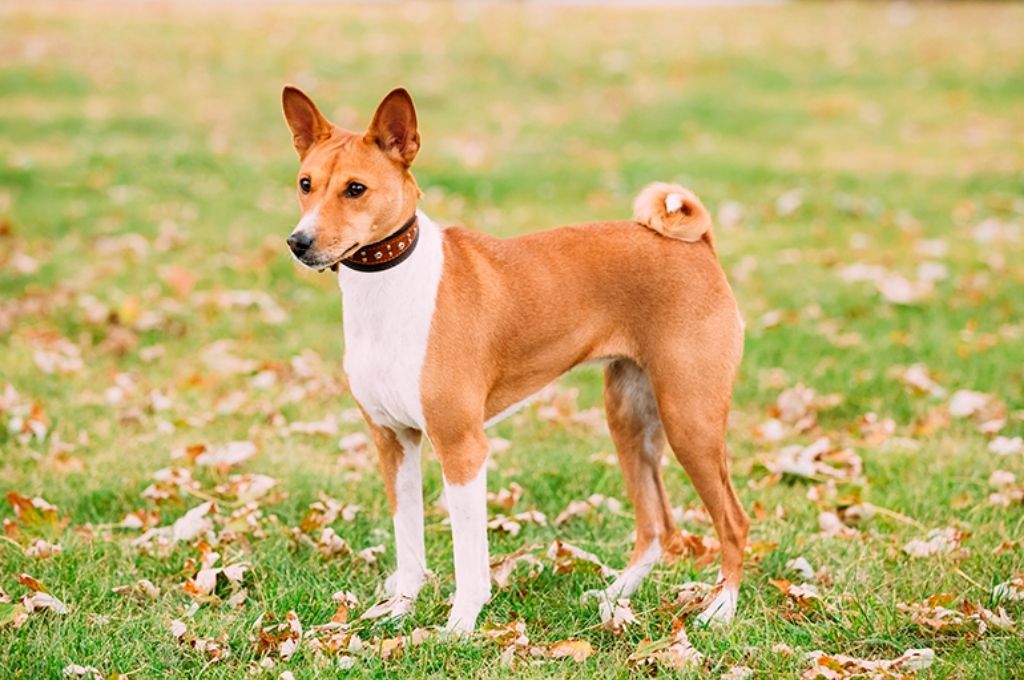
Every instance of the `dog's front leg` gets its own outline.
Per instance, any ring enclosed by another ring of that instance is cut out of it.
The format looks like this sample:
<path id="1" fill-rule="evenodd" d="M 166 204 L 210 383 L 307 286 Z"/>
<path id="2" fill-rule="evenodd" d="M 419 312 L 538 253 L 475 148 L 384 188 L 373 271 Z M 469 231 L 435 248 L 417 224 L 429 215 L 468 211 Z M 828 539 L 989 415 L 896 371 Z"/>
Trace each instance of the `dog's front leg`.
<path id="1" fill-rule="evenodd" d="M 434 440 L 442 467 L 446 497 L 452 529 L 456 586 L 452 609 L 445 630 L 449 632 L 469 632 L 473 630 L 482 607 L 489 600 L 491 591 L 487 534 L 486 479 L 486 461 L 489 451 L 489 442 L 482 429 L 475 433 L 447 440 L 440 438 Z"/>
<path id="2" fill-rule="evenodd" d="M 392 511 L 397 563 L 396 571 L 385 581 L 385 591 L 389 597 L 365 611 L 361 618 L 368 619 L 383 617 L 398 618 L 410 612 L 428 573 L 426 565 L 424 541 L 424 520 L 420 452 L 421 433 L 410 430 L 397 433 L 387 428 L 381 428 L 371 424 L 371 429 L 378 449 L 382 474 Z"/>

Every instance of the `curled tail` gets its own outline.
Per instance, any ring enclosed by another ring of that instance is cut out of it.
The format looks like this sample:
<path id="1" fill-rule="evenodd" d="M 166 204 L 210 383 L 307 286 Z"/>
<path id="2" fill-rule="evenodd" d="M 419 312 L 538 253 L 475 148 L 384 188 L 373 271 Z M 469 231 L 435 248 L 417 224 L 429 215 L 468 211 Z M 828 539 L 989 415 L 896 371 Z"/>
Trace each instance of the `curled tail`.
<path id="1" fill-rule="evenodd" d="M 664 236 L 690 242 L 695 242 L 705 238 L 713 246 L 710 215 L 697 196 L 691 191 L 679 185 L 662 182 L 655 182 L 644 188 L 638 195 L 633 204 L 633 219 L 644 226 L 653 230 Z"/>

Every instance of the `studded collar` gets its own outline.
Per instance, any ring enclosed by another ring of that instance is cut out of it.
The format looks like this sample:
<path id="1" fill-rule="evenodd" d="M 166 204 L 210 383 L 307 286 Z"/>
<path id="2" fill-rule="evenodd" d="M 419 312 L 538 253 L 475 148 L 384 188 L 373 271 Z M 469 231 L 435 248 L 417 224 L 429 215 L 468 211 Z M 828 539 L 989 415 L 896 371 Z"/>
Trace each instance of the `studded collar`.
<path id="1" fill-rule="evenodd" d="M 386 270 L 396 266 L 408 258 L 418 242 L 419 228 L 416 213 L 396 232 L 383 240 L 363 246 L 351 256 L 341 261 L 342 265 L 354 270 L 364 272 L 374 272 Z"/>

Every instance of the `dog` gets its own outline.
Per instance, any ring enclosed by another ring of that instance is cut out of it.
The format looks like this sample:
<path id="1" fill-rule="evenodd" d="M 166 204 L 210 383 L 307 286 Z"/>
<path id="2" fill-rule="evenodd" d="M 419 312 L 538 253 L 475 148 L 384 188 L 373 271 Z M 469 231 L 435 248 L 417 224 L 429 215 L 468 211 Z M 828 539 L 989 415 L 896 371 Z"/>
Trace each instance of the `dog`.
<path id="1" fill-rule="evenodd" d="M 608 603 L 631 594 L 661 557 L 682 549 L 659 465 L 666 442 L 684 467 L 712 519 L 721 547 L 720 587 L 699 620 L 728 622 L 734 617 L 749 522 L 730 481 L 725 439 L 732 388 L 743 351 L 743 321 L 715 251 L 709 214 L 694 193 L 676 185 L 652 184 L 637 197 L 633 221 L 598 222 L 503 239 L 460 228 L 442 228 L 416 207 L 421 193 L 410 169 L 421 145 L 414 102 L 404 88 L 391 91 L 380 103 L 367 130 L 360 133 L 333 126 L 304 92 L 287 85 L 282 94 L 283 112 L 301 163 L 296 189 L 303 216 L 286 242 L 300 264 L 318 271 L 335 270 L 343 298 L 344 368 L 350 388 L 373 437 L 393 518 L 398 567 L 385 583 L 386 597 L 362 617 L 399 617 L 409 612 L 427 576 L 420 453 L 422 436 L 428 437 L 441 463 L 453 539 L 456 589 L 445 631 L 471 632 L 491 592 L 487 535 L 486 465 L 490 444 L 484 431 L 577 364 L 604 362 L 604 398 L 608 425 L 636 517 L 636 538 L 629 564 L 602 593 Z"/>

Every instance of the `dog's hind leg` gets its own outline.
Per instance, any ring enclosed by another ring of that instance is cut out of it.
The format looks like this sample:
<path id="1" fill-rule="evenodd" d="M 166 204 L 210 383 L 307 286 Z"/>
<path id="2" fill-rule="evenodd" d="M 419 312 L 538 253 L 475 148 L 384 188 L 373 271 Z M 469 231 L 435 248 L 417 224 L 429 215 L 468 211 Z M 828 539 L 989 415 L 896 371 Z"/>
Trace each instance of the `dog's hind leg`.
<path id="1" fill-rule="evenodd" d="M 606 366 L 604 396 L 608 424 L 636 517 L 636 541 L 628 566 L 610 586 L 598 593 L 607 602 L 631 595 L 657 562 L 676 534 L 672 512 L 661 475 L 661 458 L 665 445 L 665 437 L 651 384 L 644 370 L 630 359 L 617 359 Z"/>
<path id="2" fill-rule="evenodd" d="M 742 568 L 743 553 L 749 529 L 749 519 L 740 504 L 730 479 L 725 439 L 732 375 L 727 371 L 715 372 L 707 365 L 681 361 L 677 363 L 666 362 L 652 369 L 652 377 L 659 410 L 668 441 L 706 507 L 715 527 L 722 549 L 720 579 L 722 590 L 698 619 L 701 623 L 731 621 L 735 613 Z"/>

